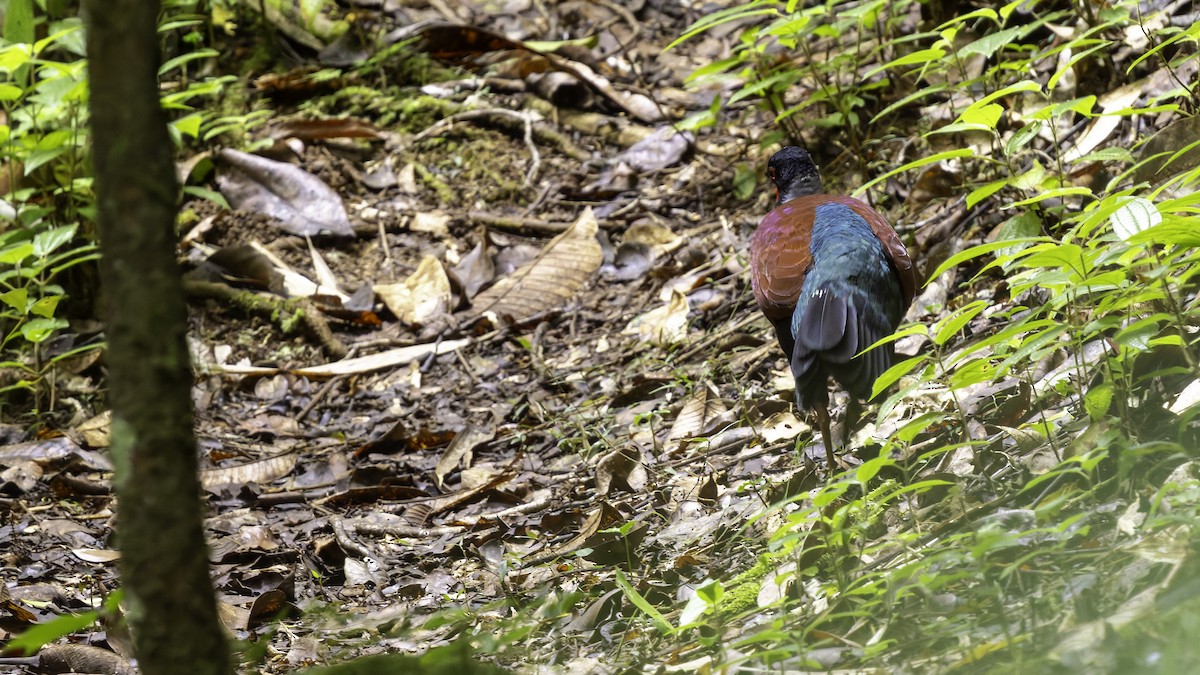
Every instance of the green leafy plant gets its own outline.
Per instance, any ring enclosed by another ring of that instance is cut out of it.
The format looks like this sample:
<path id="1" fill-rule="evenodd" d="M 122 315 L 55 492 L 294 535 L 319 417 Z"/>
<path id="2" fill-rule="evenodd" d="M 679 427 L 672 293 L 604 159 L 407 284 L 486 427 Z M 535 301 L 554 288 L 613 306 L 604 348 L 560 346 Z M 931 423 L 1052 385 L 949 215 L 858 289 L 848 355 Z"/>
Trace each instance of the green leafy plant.
<path id="1" fill-rule="evenodd" d="M 29 230 L 11 230 L 0 235 L 0 287 L 0 335 L 0 351 L 6 351 L 19 340 L 35 348 L 45 342 L 55 331 L 67 327 L 67 322 L 55 314 L 65 294 L 65 289 L 54 281 L 63 272 L 75 266 L 97 259 L 98 253 L 94 244 L 70 245 L 75 239 L 77 226 L 67 225 L 39 232 L 29 237 Z M 14 368 L 26 375 L 13 383 L 0 386 L 0 393 L 13 389 L 34 387 L 47 368 L 64 359 L 96 346 L 89 345 L 57 355 L 43 363 L 37 358 L 32 365 L 19 360 L 0 362 L 0 368 Z"/>
<path id="2" fill-rule="evenodd" d="M 1136 555 L 1097 555 L 1085 546 L 1136 548 L 1138 538 L 1183 537 L 1193 546 L 1200 532 L 1152 518 L 1115 528 L 1096 513 L 1136 495 L 1194 495 L 1195 404 L 1177 397 L 1184 386 L 1200 382 L 1195 329 L 1200 317 L 1195 291 L 1200 239 L 1195 233 L 1200 169 L 1183 172 L 1153 191 L 1128 181 L 1139 166 L 1151 161 L 1111 137 L 1128 118 L 1189 114 L 1196 104 L 1195 86 L 1177 72 L 1192 72 L 1198 30 L 1143 16 L 1135 2 L 1077 8 L 1020 1 L 913 26 L 914 3 L 745 3 L 699 20 L 679 40 L 737 21 L 741 36 L 729 58 L 696 71 L 691 79 L 736 82 L 725 99 L 685 122 L 695 128 L 768 109 L 778 127 L 757 139 L 764 145 L 821 131 L 859 157 L 888 166 L 868 172 L 855 194 L 872 195 L 882 183 L 949 166 L 965 176 L 954 206 L 990 220 L 987 241 L 950 254 L 926 276 L 939 282 L 957 271 L 938 304 L 921 308 L 937 316 L 905 327 L 890 339 L 921 345 L 915 356 L 900 360 L 876 382 L 875 394 L 892 391 L 879 406 L 874 448 L 859 466 L 802 496 L 768 508 L 762 518 L 784 518 L 769 541 L 782 578 L 804 591 L 777 600 L 787 617 L 732 641 L 744 662 L 829 667 L 811 658 L 814 648 L 854 645 L 858 663 L 962 667 L 970 663 L 982 673 L 1063 658 L 1054 622 L 1076 620 L 1063 602 L 1086 575 L 1123 574 L 1137 567 Z M 1120 86 L 1155 73 L 1175 82 L 1142 99 Z M 1110 54 L 1137 32 L 1146 38 L 1118 70 Z M 900 161 L 889 155 L 886 139 L 915 134 Z M 1105 589 L 1099 602 L 1110 612 L 1132 596 Z M 1101 166 L 1114 171 L 1100 180 L 1080 180 Z M 1177 476 L 1168 489 L 1148 476 Z M 1159 156 L 1178 160 L 1194 144 Z M 1149 575 L 1136 587 L 1162 590 Z"/>

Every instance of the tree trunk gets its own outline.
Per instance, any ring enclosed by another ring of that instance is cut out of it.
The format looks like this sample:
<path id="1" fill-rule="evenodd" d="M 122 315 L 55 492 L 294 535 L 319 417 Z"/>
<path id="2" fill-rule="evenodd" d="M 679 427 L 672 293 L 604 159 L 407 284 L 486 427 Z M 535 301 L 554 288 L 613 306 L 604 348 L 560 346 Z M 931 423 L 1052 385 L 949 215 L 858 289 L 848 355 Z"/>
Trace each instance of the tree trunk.
<path id="1" fill-rule="evenodd" d="M 228 648 L 218 621 L 203 532 L 191 395 L 192 374 L 186 342 L 186 311 L 175 253 L 174 223 L 178 189 L 165 116 L 158 101 L 158 2 L 142 0 L 85 0 L 95 181 L 102 251 L 101 278 L 108 315 L 107 328 L 110 402 L 113 414 L 112 439 L 118 501 L 118 541 L 122 551 L 121 572 L 140 670 L 148 675 L 225 675 L 232 672 Z"/>

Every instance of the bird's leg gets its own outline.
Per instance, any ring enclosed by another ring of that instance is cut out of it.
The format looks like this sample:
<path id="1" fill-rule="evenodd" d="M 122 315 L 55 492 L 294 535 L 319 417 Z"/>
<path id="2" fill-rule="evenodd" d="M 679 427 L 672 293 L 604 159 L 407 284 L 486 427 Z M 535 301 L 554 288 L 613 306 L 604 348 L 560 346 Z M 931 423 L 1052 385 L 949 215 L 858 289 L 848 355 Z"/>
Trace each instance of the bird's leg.
<path id="1" fill-rule="evenodd" d="M 837 469 L 834 452 L 829 412 L 826 403 L 822 402 L 816 402 L 814 407 L 826 452 L 829 472 L 829 476 L 833 475 Z"/>

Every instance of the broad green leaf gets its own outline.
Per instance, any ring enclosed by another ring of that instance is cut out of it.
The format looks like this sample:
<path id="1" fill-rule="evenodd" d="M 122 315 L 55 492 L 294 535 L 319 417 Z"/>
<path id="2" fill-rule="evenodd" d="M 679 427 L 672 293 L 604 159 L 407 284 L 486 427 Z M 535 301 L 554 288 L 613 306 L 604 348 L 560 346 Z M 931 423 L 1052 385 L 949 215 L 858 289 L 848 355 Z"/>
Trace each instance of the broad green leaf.
<path id="1" fill-rule="evenodd" d="M 224 196 L 219 192 L 211 189 L 198 186 L 184 186 L 181 191 L 185 194 L 195 196 L 212 202 L 220 206 L 225 209 L 231 209 L 231 208 Z"/>
<path id="2" fill-rule="evenodd" d="M 5 265 L 14 265 L 24 261 L 32 256 L 34 251 L 32 242 L 24 242 L 0 250 L 0 264 Z"/>
<path id="3" fill-rule="evenodd" d="M 953 368 L 972 359 L 982 357 L 992 357 L 1004 354 L 1011 346 L 1012 339 L 1017 335 L 1026 333 L 1051 324 L 1058 323 L 1048 320 L 1040 320 L 1032 321 L 1025 320 L 1018 321 L 1004 329 L 983 337 L 966 348 L 956 352 L 945 361 L 946 368 Z"/>
<path id="4" fill-rule="evenodd" d="M 860 353 L 861 354 L 882 345 L 894 342 L 910 335 L 927 335 L 927 329 L 925 325 L 921 323 L 915 323 L 909 325 L 902 329 L 880 339 L 864 348 Z"/>
<path id="5" fill-rule="evenodd" d="M 1031 332 L 1024 337 L 1019 347 L 1003 361 L 1002 367 L 997 371 L 997 376 L 1004 376 L 1013 367 L 1025 364 L 1032 360 L 1038 360 L 1044 350 L 1054 350 L 1059 348 L 1058 339 L 1069 330 L 1069 326 L 1063 323 L 1056 323 L 1046 328 Z"/>
<path id="6" fill-rule="evenodd" d="M 895 465 L 895 461 L 885 455 L 881 455 L 866 461 L 857 467 L 855 474 L 855 478 L 861 485 L 866 485 L 885 467 Z"/>
<path id="7" fill-rule="evenodd" d="M 970 209 L 983 200 L 1005 187 L 1008 183 L 1007 179 L 1000 179 L 986 184 L 975 189 L 966 196 L 966 208 Z"/>
<path id="8" fill-rule="evenodd" d="M 912 52 L 897 58 L 883 65 L 877 67 L 867 73 L 863 78 L 869 78 L 881 72 L 904 66 L 919 64 L 925 64 L 937 61 L 946 54 L 945 50 L 935 47 Z"/>
<path id="9" fill-rule="evenodd" d="M 71 358 L 80 354 L 100 349 L 105 349 L 107 345 L 103 342 L 97 342 L 82 345 L 56 354 L 50 358 L 50 362 L 54 363 Z M 0 364 L 0 369 L 4 368 L 3 364 Z"/>
<path id="10" fill-rule="evenodd" d="M 774 88 L 785 88 L 801 77 L 800 72 L 789 69 L 784 69 L 764 79 L 752 83 L 740 89 L 729 98 L 730 105 L 748 97 L 755 96 L 764 91 Z"/>
<path id="11" fill-rule="evenodd" d="M 935 325 L 934 340 L 936 345 L 943 345 L 952 337 L 958 334 L 965 325 L 988 307 L 988 303 L 982 300 L 978 300 L 956 310 Z"/>
<path id="12" fill-rule="evenodd" d="M 994 381 L 997 374 L 997 368 L 990 358 L 984 356 L 964 363 L 951 373 L 946 382 L 951 389 L 958 390 L 968 387 Z"/>
<path id="13" fill-rule="evenodd" d="M 918 368 L 928 363 L 928 355 L 919 355 L 907 359 L 895 364 L 877 378 L 872 389 L 872 397 L 877 396 L 902 378 L 908 375 Z"/>
<path id="14" fill-rule="evenodd" d="M 1031 120 L 1021 128 L 1015 131 L 1005 143 L 1005 155 L 1011 158 L 1022 148 L 1034 138 L 1035 138 L 1043 126 L 1043 122 L 1036 120 Z"/>
<path id="15" fill-rule="evenodd" d="M 936 487 L 949 486 L 955 485 L 955 482 L 939 479 L 926 479 L 903 485 L 894 491 L 889 493 L 885 497 L 886 500 L 892 500 L 902 495 L 914 492 L 924 492 Z"/>
<path id="16" fill-rule="evenodd" d="M 0 84 L 0 101 L 5 102 L 17 101 L 25 91 L 20 88 L 10 84 Z"/>
<path id="17" fill-rule="evenodd" d="M 1171 317 L 1162 313 L 1158 313 L 1134 322 L 1127 326 L 1116 334 L 1113 339 L 1118 345 L 1140 351 L 1148 349 L 1150 340 L 1161 332 L 1163 323 L 1172 321 Z"/>
<path id="18" fill-rule="evenodd" d="M 0 294 L 0 302 L 2 302 L 23 315 L 28 311 L 29 303 L 28 292 L 26 288 L 15 288 Z"/>
<path id="19" fill-rule="evenodd" d="M 913 102 L 917 101 L 929 96 L 943 92 L 948 88 L 946 84 L 933 84 L 906 96 L 891 104 L 875 116 L 871 121 L 873 123 L 902 108 Z"/>
<path id="20" fill-rule="evenodd" d="M 987 35 L 966 45 L 958 50 L 958 57 L 963 57 L 976 54 L 989 58 L 998 50 L 1010 42 L 1018 35 L 1029 28 L 1025 26 L 1018 26 Z"/>
<path id="21" fill-rule="evenodd" d="M 175 120 L 171 122 L 171 126 L 180 132 L 194 138 L 199 136 L 203 115 L 200 113 L 194 113 Z"/>
<path id="22" fill-rule="evenodd" d="M 1106 40 L 1078 40 L 1075 48 L 1071 53 L 1067 63 L 1062 65 L 1050 78 L 1047 85 L 1049 90 L 1055 89 L 1060 79 L 1070 72 L 1075 65 L 1095 52 L 1110 46 L 1113 42 Z M 1080 48 L 1087 44 L 1092 44 L 1091 48 L 1083 49 Z"/>
<path id="23" fill-rule="evenodd" d="M 1130 150 L 1122 147 L 1109 147 L 1094 151 L 1076 160 L 1075 163 L 1083 164 L 1100 161 L 1105 162 L 1114 162 L 1131 163 L 1135 160 Z"/>
<path id="24" fill-rule="evenodd" d="M 204 23 L 203 19 L 197 18 L 191 18 L 181 17 L 179 18 L 169 19 L 159 24 L 157 29 L 159 33 L 164 33 L 179 29 L 202 26 Z"/>
<path id="25" fill-rule="evenodd" d="M 1168 217 L 1162 222 L 1136 234 L 1129 238 L 1129 243 L 1162 244 L 1173 244 L 1190 247 L 1200 247 L 1200 229 L 1197 225 L 1195 219 L 1188 218 Z"/>
<path id="26" fill-rule="evenodd" d="M 4 16 L 3 37 L 5 41 L 12 43 L 33 43 L 35 38 L 35 28 L 33 6 L 33 0 L 7 0 Z"/>
<path id="27" fill-rule="evenodd" d="M 17 43 L 0 47 L 0 71 L 7 71 L 10 75 L 20 68 L 28 63 L 32 57 L 32 45 L 25 43 Z"/>
<path id="28" fill-rule="evenodd" d="M 1097 100 L 1096 96 L 1091 95 L 1046 106 L 1030 115 L 1030 118 L 1043 121 L 1050 121 L 1054 118 L 1058 117 L 1069 111 L 1088 117 L 1093 117 L 1092 113 Z"/>
<path id="29" fill-rule="evenodd" d="M 1004 111 L 1003 107 L 997 104 L 987 104 L 980 106 L 971 106 L 964 110 L 960 118 L 963 123 L 974 126 L 994 131 Z"/>
<path id="30" fill-rule="evenodd" d="M 35 318 L 21 325 L 20 331 L 22 335 L 28 342 L 36 344 L 42 342 L 51 336 L 54 331 L 68 326 L 68 322 L 62 319 L 46 318 Z"/>
<path id="31" fill-rule="evenodd" d="M 985 96 L 972 104 L 978 106 L 989 103 L 994 100 L 1009 97 L 1014 94 L 1028 92 L 1044 92 L 1043 88 L 1039 83 L 1029 80 L 1023 80 L 1018 82 L 1004 87 Z"/>
<path id="32" fill-rule="evenodd" d="M 1042 246 L 1028 255 L 1024 256 L 1019 266 L 1023 268 L 1045 268 L 1068 269 L 1081 275 L 1086 269 L 1086 262 L 1083 248 L 1077 244 L 1069 243 L 1058 243 L 1060 244 Z"/>
<path id="33" fill-rule="evenodd" d="M 595 47 L 599 39 L 598 35 L 593 34 L 579 38 L 572 39 L 545 41 L 528 41 L 524 42 L 525 46 L 533 50 L 541 52 L 556 52 L 567 46 L 571 46 L 584 47 L 590 49 Z"/>
<path id="34" fill-rule="evenodd" d="M 48 36 L 35 42 L 33 46 L 33 55 L 39 55 L 50 46 L 65 48 L 81 56 L 79 49 L 83 42 L 78 38 L 82 35 L 83 27 L 82 21 L 73 16 L 70 21 L 65 21 L 55 25 L 56 30 Z M 73 37 L 77 39 L 67 39 Z"/>
<path id="35" fill-rule="evenodd" d="M 911 443 L 918 435 L 922 433 L 932 425 L 940 422 L 945 419 L 945 413 L 937 412 L 926 412 L 913 419 L 908 421 L 893 434 L 893 438 L 902 443 Z"/>
<path id="36" fill-rule="evenodd" d="M 38 150 L 29 154 L 26 160 L 25 167 L 25 175 L 28 176 L 36 169 L 62 155 L 69 149 L 68 146 L 63 145 L 43 150 Z"/>
<path id="37" fill-rule="evenodd" d="M 696 588 L 696 595 L 704 599 L 714 610 L 723 598 L 723 586 L 719 581 L 715 580 L 703 582 Z"/>
<path id="38" fill-rule="evenodd" d="M 697 592 L 692 593 L 684 607 L 680 612 L 679 621 L 680 628 L 696 623 L 706 613 L 712 611 L 712 606 Z"/>
<path id="39" fill-rule="evenodd" d="M 60 301 L 65 296 L 59 295 L 49 295 L 38 300 L 29 308 L 29 312 L 34 315 L 49 318 L 53 316 Z"/>
<path id="40" fill-rule="evenodd" d="M 1110 216 L 1110 221 L 1114 231 L 1123 240 L 1128 242 L 1134 236 L 1162 222 L 1162 216 L 1155 205 L 1148 200 L 1140 197 L 1130 197 L 1120 200 L 1120 205 Z"/>
<path id="41" fill-rule="evenodd" d="M 1038 161 L 1035 160 L 1028 170 L 1021 174 L 1010 179 L 1009 183 L 1012 187 L 1023 190 L 1034 190 L 1040 188 L 1048 173 L 1044 166 Z"/>
<path id="42" fill-rule="evenodd" d="M 77 224 L 72 224 L 54 228 L 37 234 L 33 240 L 33 254 L 42 259 L 73 239 L 77 230 Z"/>

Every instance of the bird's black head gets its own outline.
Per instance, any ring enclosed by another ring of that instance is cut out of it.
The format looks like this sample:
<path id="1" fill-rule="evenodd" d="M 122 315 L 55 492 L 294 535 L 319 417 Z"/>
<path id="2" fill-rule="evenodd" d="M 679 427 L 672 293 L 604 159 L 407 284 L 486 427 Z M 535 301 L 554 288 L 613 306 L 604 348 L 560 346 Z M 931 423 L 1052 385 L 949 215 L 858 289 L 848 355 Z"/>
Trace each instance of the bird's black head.
<path id="1" fill-rule="evenodd" d="M 795 146 L 786 146 L 771 157 L 768 164 L 767 175 L 776 187 L 777 205 L 799 196 L 823 193 L 819 171 L 806 150 Z"/>

